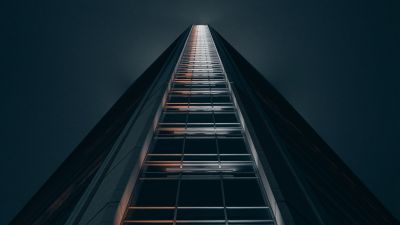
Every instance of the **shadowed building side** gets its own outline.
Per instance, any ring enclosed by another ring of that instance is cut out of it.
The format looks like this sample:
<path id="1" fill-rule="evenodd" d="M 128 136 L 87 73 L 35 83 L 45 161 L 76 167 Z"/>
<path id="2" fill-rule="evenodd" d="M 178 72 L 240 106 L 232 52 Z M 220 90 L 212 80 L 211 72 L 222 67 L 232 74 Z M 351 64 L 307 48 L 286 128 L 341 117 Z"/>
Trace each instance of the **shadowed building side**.
<path id="1" fill-rule="evenodd" d="M 295 224 L 374 224 L 379 225 L 400 224 L 393 216 L 366 187 L 359 179 L 301 116 L 269 82 L 215 30 L 211 29 L 215 41 L 235 93 L 257 143 L 264 156 L 264 165 L 268 165 L 272 169 L 273 177 L 276 181 L 282 195 L 285 206 L 293 217 Z"/>
<path id="2" fill-rule="evenodd" d="M 145 95 L 151 87 L 151 86 L 160 76 L 171 73 L 172 68 L 168 65 L 175 64 L 177 61 L 187 35 L 185 30 L 156 60 L 127 90 L 75 149 L 71 154 L 60 166 L 14 218 L 10 223 L 11 225 L 28 224 L 48 225 L 64 224 L 91 181 L 123 130 L 129 120 L 135 112 L 140 110 L 139 106 Z"/>
<path id="3" fill-rule="evenodd" d="M 115 225 L 144 224 L 185 225 L 191 224 L 210 225 L 250 224 L 255 225 L 335 225 L 350 224 L 389 225 L 398 223 L 386 209 L 296 111 L 257 70 L 252 67 L 235 49 L 214 30 L 205 25 L 194 25 L 183 33 L 144 73 L 124 94 L 14 219 L 10 224 L 71 225 L 111 224 Z"/>

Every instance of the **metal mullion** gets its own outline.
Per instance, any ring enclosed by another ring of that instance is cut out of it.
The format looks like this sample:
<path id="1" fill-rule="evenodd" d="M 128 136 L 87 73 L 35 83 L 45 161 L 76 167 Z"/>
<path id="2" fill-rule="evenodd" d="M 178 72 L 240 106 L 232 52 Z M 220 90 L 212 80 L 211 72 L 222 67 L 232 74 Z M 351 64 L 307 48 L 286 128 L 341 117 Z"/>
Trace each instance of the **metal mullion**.
<path id="1" fill-rule="evenodd" d="M 220 152 L 219 153 L 218 139 L 216 133 L 216 126 L 214 105 L 213 101 L 213 97 L 210 95 L 213 116 L 214 124 L 215 136 L 214 134 L 215 143 L 217 151 L 218 157 L 218 167 L 221 168 L 222 168 Z M 226 205 L 225 197 L 223 180 L 223 176 L 222 172 L 219 172 L 219 179 L 221 191 L 223 205 L 223 209 L 224 213 L 225 224 L 228 225 L 228 221 Z M 211 92 L 211 88 L 210 86 L 210 90 Z"/>
<path id="2" fill-rule="evenodd" d="M 268 209 L 271 207 L 265 206 L 229 206 L 231 207 L 227 207 L 227 209 Z"/>
<path id="3" fill-rule="evenodd" d="M 165 133 L 160 136 L 155 136 L 154 139 L 178 139 L 182 138 L 183 142 L 181 154 L 153 154 L 149 153 L 145 156 L 181 156 L 180 161 L 167 160 L 163 161 L 146 161 L 144 165 L 161 166 L 172 166 L 165 172 L 149 172 L 148 174 L 155 177 L 147 177 L 142 179 L 149 180 L 178 180 L 178 184 L 176 192 L 175 206 L 168 209 L 174 209 L 174 217 L 172 221 L 168 220 L 153 220 L 153 222 L 171 222 L 175 225 L 177 225 L 177 218 L 178 210 L 186 207 L 179 207 L 181 185 L 183 179 L 194 180 L 219 180 L 223 202 L 223 206 L 218 208 L 224 210 L 224 220 L 179 220 L 179 222 L 202 222 L 206 223 L 225 222 L 226 225 L 229 223 L 252 222 L 274 222 L 267 220 L 228 220 L 227 209 L 266 209 L 270 208 L 266 206 L 242 207 L 227 207 L 224 189 L 224 179 L 235 179 L 239 180 L 254 179 L 258 181 L 259 177 L 256 170 L 254 159 L 251 154 L 221 154 L 219 147 L 219 140 L 224 139 L 241 139 L 248 145 L 243 134 L 242 122 L 217 124 L 214 116 L 220 112 L 228 112 L 238 114 L 238 110 L 237 106 L 233 101 L 233 94 L 230 88 L 228 79 L 214 43 L 210 32 L 207 27 L 199 26 L 194 26 L 177 66 L 173 76 L 171 88 L 169 91 L 165 110 L 162 115 L 164 117 L 169 114 L 175 115 L 184 113 L 186 116 L 184 125 L 182 124 L 183 132 L 172 135 Z M 214 138 L 216 147 L 218 154 L 185 154 L 186 142 L 187 138 Z M 194 113 L 212 113 L 213 122 L 211 127 L 206 126 L 192 127 L 189 134 L 188 130 L 189 114 Z M 188 161 L 183 169 L 185 156 L 217 156 L 217 161 Z M 252 160 L 226 161 L 222 162 L 222 156 L 250 156 Z M 228 169 L 240 165 L 252 166 L 251 172 L 240 172 L 236 173 Z M 211 100 L 206 103 L 192 103 L 190 99 L 194 96 L 208 96 Z M 172 96 L 188 97 L 187 103 L 183 104 L 175 103 L 170 102 Z M 206 172 L 208 168 L 216 171 L 207 175 L 199 175 L 195 173 L 188 173 L 188 176 L 183 176 L 184 172 L 188 170 Z M 229 96 L 230 101 L 226 103 L 222 102 L 216 104 L 213 99 L 217 96 Z M 212 88 L 212 84 L 226 84 L 224 88 Z M 236 177 L 227 177 L 223 174 L 235 174 Z M 171 173 L 175 175 L 169 177 L 162 175 Z M 196 132 L 204 132 L 200 135 L 192 135 Z M 227 166 L 227 170 L 222 170 L 222 165 Z M 182 107 L 185 111 L 181 112 L 178 107 Z M 205 209 L 212 209 L 212 207 L 203 207 Z M 213 130 L 209 133 L 208 127 Z M 159 122 L 157 128 L 163 123 Z M 193 207 L 199 210 L 201 207 Z M 149 221 L 138 221 L 141 222 L 151 222 Z M 196 84 L 198 87 L 192 87 Z M 182 84 L 178 88 L 178 84 Z M 261 183 L 257 184 L 261 187 Z"/>
<path id="4" fill-rule="evenodd" d="M 176 199 L 174 213 L 174 217 L 173 224 L 176 225 L 177 216 L 179 203 L 180 189 L 183 174 L 183 170 L 179 171 L 178 184 Z M 187 127 L 189 114 L 189 110 L 186 113 L 186 114 L 185 133 L 184 133 L 182 149 L 182 154 L 180 164 L 179 168 L 180 166 L 181 170 L 183 167 L 183 164 L 185 149 L 187 134 Z M 191 100 L 191 84 L 190 86 L 190 90 L 187 103 L 188 103 L 188 109 L 189 109 Z M 196 51 L 194 51 L 194 56 L 196 53 Z M 192 80 L 191 78 L 190 81 Z"/>
<path id="5" fill-rule="evenodd" d="M 274 222 L 274 220 L 230 220 L 227 222 L 233 223 L 231 224 L 240 223 L 238 224 L 245 223 L 267 223 Z"/>
<path id="6" fill-rule="evenodd" d="M 176 207 L 170 206 L 129 206 L 128 209 L 173 209 Z"/>
<path id="7" fill-rule="evenodd" d="M 181 206 L 177 208 L 181 209 L 223 209 L 223 207 L 213 206 Z"/>
<path id="8" fill-rule="evenodd" d="M 262 186 L 260 183 L 259 179 L 259 175 L 256 167 L 255 164 L 253 154 L 252 157 L 252 163 L 251 163 L 255 174 L 255 178 L 257 181 L 259 188 L 263 187 Z M 227 83 L 229 88 L 229 81 L 225 72 L 223 66 L 221 68 L 221 69 Z M 234 107 L 234 111 L 236 115 L 237 117 L 238 115 L 238 110 L 236 104 Z M 231 88 L 230 90 L 230 98 L 233 103 L 233 94 Z M 220 63 L 222 65 L 221 58 L 220 60 L 219 55 L 217 51 L 216 52 L 217 56 Z M 242 126 L 240 119 L 239 122 L 241 125 L 242 134 L 244 132 L 243 129 L 243 124 Z M 246 144 L 248 145 L 248 144 L 245 137 L 242 135 Z M 213 41 L 214 48 L 216 49 L 215 43 Z M 273 220 L 269 221 L 275 223 L 275 221 Z M 274 213 L 270 212 L 272 216 L 274 215 L 272 214 Z M 266 200 L 268 203 L 268 199 L 263 199 Z M 264 200 L 264 204 L 266 204 L 266 203 Z M 211 39 L 212 41 L 212 36 Z M 210 35 L 211 37 L 211 34 Z"/>
<path id="9" fill-rule="evenodd" d="M 207 224 L 211 223 L 212 224 L 219 223 L 219 221 L 224 221 L 222 220 L 179 220 L 179 223 L 177 224 L 184 223 L 199 223 L 200 225 L 203 224 Z"/>
<path id="10" fill-rule="evenodd" d="M 124 223 L 133 223 L 131 224 L 140 223 L 146 223 L 150 224 L 155 223 L 171 223 L 174 221 L 170 220 L 124 220 Z"/>
<path id="11" fill-rule="evenodd" d="M 181 181 L 182 179 L 183 171 L 182 169 L 179 173 L 178 180 L 178 185 L 175 202 L 174 216 L 173 220 L 173 224 L 176 225 L 176 221 L 177 217 L 179 200 L 180 192 Z M 187 135 L 187 131 L 188 115 L 189 115 L 187 110 L 186 115 L 185 132 L 183 137 L 182 154 L 179 168 L 183 168 L 183 163 L 185 147 Z M 188 103 L 188 107 L 190 107 L 191 93 L 192 92 L 189 92 L 189 96 L 187 102 Z M 191 48 L 191 54 L 193 51 L 192 50 Z M 196 32 L 197 33 L 198 33 L 197 29 Z M 194 53 L 195 54 L 196 54 L 195 50 Z M 190 47 L 192 47 L 191 45 Z"/>

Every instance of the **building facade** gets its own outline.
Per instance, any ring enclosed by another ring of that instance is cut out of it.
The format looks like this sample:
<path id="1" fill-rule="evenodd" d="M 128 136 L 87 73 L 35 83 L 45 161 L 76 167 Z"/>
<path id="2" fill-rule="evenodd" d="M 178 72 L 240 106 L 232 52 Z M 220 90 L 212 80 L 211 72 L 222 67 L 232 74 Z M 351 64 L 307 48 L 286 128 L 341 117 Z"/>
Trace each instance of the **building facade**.
<path id="1" fill-rule="evenodd" d="M 322 225 L 345 224 L 399 224 L 394 218 L 329 147 L 274 88 L 226 41 L 214 30 L 205 25 L 194 25 L 186 30 L 128 90 L 112 108 L 12 222 L 12 224 L 124 224 L 207 225 L 216 224 L 293 225 L 318 224 Z"/>

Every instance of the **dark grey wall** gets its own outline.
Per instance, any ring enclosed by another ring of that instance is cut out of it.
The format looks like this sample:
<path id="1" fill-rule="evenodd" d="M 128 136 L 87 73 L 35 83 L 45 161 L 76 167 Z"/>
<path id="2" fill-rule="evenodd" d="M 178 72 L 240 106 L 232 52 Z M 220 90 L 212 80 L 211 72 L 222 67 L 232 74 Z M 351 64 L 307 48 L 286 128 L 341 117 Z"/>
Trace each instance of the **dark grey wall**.
<path id="1" fill-rule="evenodd" d="M 281 1 L 207 0 L 200 1 L 155 0 L 142 2 L 128 1 L 105 2 L 101 1 L 57 2 L 30 2 L 16 1 L 4 8 L 9 12 L 5 14 L 6 27 L 5 58 L 6 66 L 1 76 L 1 132 L 2 150 L 0 154 L 1 180 L 0 224 L 8 221 L 28 200 L 126 89 L 187 26 L 193 23 L 212 25 L 280 91 L 393 213 L 400 215 L 399 147 L 397 140 L 400 136 L 399 77 L 399 56 L 398 3 L 379 1 L 352 1 L 346 0 L 326 1 L 308 0 L 304 1 L 286 0 Z"/>

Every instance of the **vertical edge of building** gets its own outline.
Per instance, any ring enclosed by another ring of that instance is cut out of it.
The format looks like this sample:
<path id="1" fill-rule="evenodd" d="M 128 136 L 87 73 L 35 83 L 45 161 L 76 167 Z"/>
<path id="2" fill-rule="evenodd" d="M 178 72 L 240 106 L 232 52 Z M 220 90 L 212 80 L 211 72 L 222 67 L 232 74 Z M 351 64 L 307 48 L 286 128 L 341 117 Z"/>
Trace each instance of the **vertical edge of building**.
<path id="1" fill-rule="evenodd" d="M 324 225 L 347 224 L 393 225 L 399 223 L 393 216 L 379 201 L 326 143 L 301 116 L 269 82 L 215 30 L 211 28 L 214 39 L 228 75 L 232 82 L 232 86 L 249 126 L 249 130 L 256 144 L 256 149 L 260 150 L 262 165 L 266 171 L 271 171 L 269 178 L 276 186 L 274 195 L 281 200 L 281 213 L 289 212 L 292 217 L 294 224 L 319 224 Z"/>
<path id="2" fill-rule="evenodd" d="M 68 157 L 10 222 L 10 225 L 28 224 L 47 225 L 62 225 L 73 218 L 81 220 L 86 216 L 90 206 L 93 202 L 89 198 L 98 199 L 99 183 L 110 182 L 109 178 L 115 175 L 111 173 L 123 166 L 124 161 L 109 161 L 111 156 L 118 160 L 118 153 L 123 147 L 121 142 L 127 135 L 129 128 L 137 133 L 143 133 L 141 121 L 151 122 L 154 117 L 152 110 L 156 111 L 155 102 L 161 102 L 162 96 L 158 91 L 162 89 L 174 68 L 170 65 L 175 65 L 178 59 L 189 31 L 188 28 L 173 42 L 127 90 L 87 135 Z M 94 204 L 100 204 L 104 203 L 96 213 L 106 212 L 115 206 L 114 202 L 106 200 L 108 197 L 116 199 L 111 194 L 111 188 L 104 197 Z"/>

